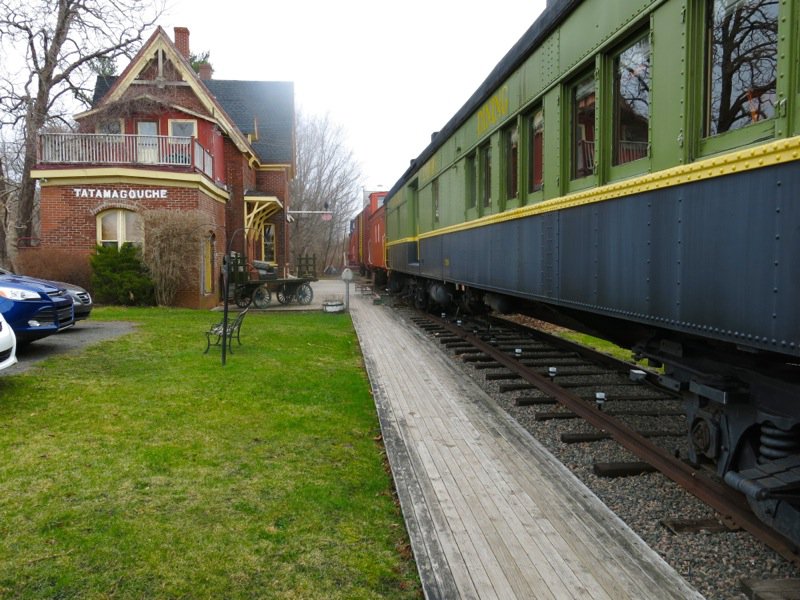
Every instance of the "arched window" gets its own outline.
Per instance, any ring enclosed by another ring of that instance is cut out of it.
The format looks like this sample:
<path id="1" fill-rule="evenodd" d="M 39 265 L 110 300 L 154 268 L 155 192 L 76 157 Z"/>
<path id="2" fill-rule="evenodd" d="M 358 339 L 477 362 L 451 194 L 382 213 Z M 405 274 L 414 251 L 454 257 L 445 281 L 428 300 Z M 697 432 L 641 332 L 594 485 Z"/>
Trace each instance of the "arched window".
<path id="1" fill-rule="evenodd" d="M 126 243 L 130 243 L 141 247 L 144 239 L 143 221 L 140 215 L 134 211 L 122 209 L 110 209 L 97 215 L 97 245 L 119 247 Z"/>

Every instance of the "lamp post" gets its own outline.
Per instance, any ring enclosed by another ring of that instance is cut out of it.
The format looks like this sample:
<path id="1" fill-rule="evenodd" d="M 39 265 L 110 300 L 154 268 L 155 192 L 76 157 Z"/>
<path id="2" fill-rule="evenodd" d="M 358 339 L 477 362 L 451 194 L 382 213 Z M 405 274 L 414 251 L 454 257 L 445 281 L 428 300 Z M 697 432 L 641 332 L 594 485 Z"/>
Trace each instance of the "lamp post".
<path id="1" fill-rule="evenodd" d="M 229 303 L 230 266 L 231 260 L 231 251 L 232 245 L 237 233 L 246 231 L 246 228 L 238 228 L 232 235 L 228 243 L 226 254 L 223 259 L 224 266 L 223 273 L 224 301 L 223 299 L 223 342 L 221 356 L 221 361 L 223 367 L 226 363 L 226 355 L 228 340 L 228 325 Z"/>

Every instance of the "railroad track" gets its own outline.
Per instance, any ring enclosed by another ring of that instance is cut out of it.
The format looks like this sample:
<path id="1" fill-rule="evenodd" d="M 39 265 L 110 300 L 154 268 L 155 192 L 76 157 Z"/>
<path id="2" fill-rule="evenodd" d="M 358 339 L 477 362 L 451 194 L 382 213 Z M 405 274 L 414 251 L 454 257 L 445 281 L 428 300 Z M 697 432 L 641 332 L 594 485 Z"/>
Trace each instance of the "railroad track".
<path id="1" fill-rule="evenodd" d="M 638 460 L 626 463 L 594 464 L 595 473 L 601 476 L 629 475 L 657 470 L 715 510 L 727 528 L 745 530 L 796 566 L 800 566 L 800 558 L 793 544 L 765 525 L 752 513 L 743 496 L 719 481 L 711 474 L 682 460 L 674 449 L 656 440 L 685 441 L 686 429 L 680 398 L 657 385 L 657 375 L 584 347 L 539 331 L 497 319 L 454 319 L 415 312 L 409 318 L 460 360 L 485 373 L 485 379 L 496 383 L 500 392 L 516 392 L 515 406 L 530 406 L 536 411 L 534 419 L 581 419 L 593 426 L 593 430 L 561 434 L 562 443 L 588 442 L 612 439 L 632 453 Z M 651 430 L 641 428 L 650 416 L 658 419 L 659 427 Z M 648 404 L 646 409 L 636 408 L 644 403 Z"/>

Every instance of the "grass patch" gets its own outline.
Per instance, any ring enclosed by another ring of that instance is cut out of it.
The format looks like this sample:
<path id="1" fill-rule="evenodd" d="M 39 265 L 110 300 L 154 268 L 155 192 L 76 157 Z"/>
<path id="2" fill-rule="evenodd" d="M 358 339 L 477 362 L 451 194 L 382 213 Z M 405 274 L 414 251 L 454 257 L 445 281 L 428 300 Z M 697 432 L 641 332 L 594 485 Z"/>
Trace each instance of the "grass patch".
<path id="1" fill-rule="evenodd" d="M 556 332 L 560 337 L 593 349 L 623 361 L 635 363 L 631 350 L 620 347 L 613 343 L 606 340 L 570 330 L 563 329 Z"/>
<path id="2" fill-rule="evenodd" d="M 136 333 L 45 362 L 28 373 L 0 378 L 0 598 L 415 598 L 421 596 L 415 566 L 405 551 L 408 541 L 383 462 L 377 418 L 349 316 L 312 313 L 247 315 L 242 330 L 242 341 L 222 368 L 219 347 L 203 355 L 206 328 L 216 319 L 208 313 L 188 310 L 95 308 L 91 320 L 127 320 L 139 323 Z"/>

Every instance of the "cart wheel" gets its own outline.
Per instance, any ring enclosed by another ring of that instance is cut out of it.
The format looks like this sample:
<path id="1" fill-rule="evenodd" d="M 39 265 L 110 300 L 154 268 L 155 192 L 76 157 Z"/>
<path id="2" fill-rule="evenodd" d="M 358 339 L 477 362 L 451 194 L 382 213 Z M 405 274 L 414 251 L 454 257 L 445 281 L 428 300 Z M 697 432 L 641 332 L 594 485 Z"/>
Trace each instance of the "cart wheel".
<path id="1" fill-rule="evenodd" d="M 299 304 L 303 305 L 307 305 L 311 303 L 313 299 L 313 291 L 311 287 L 308 283 L 302 283 L 298 288 L 296 294 L 297 300 Z"/>
<path id="2" fill-rule="evenodd" d="M 287 285 L 283 284 L 277 289 L 277 298 L 280 304 L 286 304 L 290 303 L 293 297 L 293 294 L 291 294 Z"/>
<path id="3" fill-rule="evenodd" d="M 261 285 L 255 289 L 252 295 L 252 299 L 253 303 L 256 308 L 262 309 L 267 307 L 271 301 L 271 293 L 266 285 Z"/>
<path id="4" fill-rule="evenodd" d="M 235 302 L 237 306 L 241 308 L 245 308 L 249 306 L 251 300 L 250 296 L 243 291 L 241 292 L 237 290 L 235 294 Z"/>

